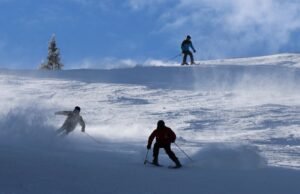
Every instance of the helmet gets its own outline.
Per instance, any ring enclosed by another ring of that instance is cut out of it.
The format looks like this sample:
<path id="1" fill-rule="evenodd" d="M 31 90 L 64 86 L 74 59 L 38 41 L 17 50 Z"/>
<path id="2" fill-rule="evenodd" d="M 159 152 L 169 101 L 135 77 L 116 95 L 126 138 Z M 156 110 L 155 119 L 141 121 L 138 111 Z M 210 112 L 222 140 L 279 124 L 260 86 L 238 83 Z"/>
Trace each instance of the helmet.
<path id="1" fill-rule="evenodd" d="M 187 39 L 191 39 L 191 36 L 189 35 L 187 35 Z"/>
<path id="2" fill-rule="evenodd" d="M 157 124 L 157 129 L 161 129 L 165 127 L 165 122 L 163 120 L 159 120 Z"/>
<path id="3" fill-rule="evenodd" d="M 80 110 L 81 110 L 79 106 L 77 106 L 74 108 L 74 112 L 76 110 L 80 112 Z"/>

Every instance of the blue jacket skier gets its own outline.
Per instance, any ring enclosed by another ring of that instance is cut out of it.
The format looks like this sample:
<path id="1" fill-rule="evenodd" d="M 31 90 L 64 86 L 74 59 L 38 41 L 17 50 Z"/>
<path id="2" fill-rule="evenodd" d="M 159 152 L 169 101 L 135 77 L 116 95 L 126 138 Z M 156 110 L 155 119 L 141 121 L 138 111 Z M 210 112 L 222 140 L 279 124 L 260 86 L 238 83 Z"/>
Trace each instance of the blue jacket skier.
<path id="1" fill-rule="evenodd" d="M 181 47 L 183 55 L 183 60 L 181 65 L 188 65 L 188 63 L 186 61 L 188 54 L 190 57 L 191 61 L 191 65 L 194 64 L 195 64 L 193 55 L 191 51 L 190 52 L 190 48 L 192 49 L 195 54 L 196 51 L 193 46 L 191 39 L 191 36 L 187 35 L 186 39 L 182 42 Z"/>

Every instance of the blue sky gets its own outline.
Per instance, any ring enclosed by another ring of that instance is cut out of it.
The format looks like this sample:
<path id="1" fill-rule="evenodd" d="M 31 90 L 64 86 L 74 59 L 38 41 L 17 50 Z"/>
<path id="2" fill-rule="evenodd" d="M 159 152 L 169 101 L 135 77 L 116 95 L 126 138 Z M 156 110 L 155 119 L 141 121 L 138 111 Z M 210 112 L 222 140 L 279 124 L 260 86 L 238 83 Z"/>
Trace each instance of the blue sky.
<path id="1" fill-rule="evenodd" d="M 11 68 L 34 69 L 46 58 L 48 42 L 52 34 L 56 34 L 57 44 L 61 51 L 62 61 L 67 68 L 100 68 L 107 67 L 112 64 L 124 64 L 130 65 L 151 60 L 164 61 L 180 53 L 180 43 L 186 35 L 190 34 L 197 52 L 195 56 L 197 60 L 239 57 L 243 57 L 300 51 L 300 2 L 296 0 L 167 0 L 51 0 L 0 0 L 0 68 Z M 181 58 L 177 58 L 178 63 Z"/>

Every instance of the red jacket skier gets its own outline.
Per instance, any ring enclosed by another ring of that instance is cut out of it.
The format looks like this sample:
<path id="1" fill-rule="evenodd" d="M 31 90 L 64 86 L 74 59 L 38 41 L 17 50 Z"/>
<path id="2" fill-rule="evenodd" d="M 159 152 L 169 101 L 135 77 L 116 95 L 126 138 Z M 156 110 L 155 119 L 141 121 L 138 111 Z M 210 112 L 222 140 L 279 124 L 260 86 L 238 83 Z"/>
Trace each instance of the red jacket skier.
<path id="1" fill-rule="evenodd" d="M 158 166 L 159 165 L 158 160 L 159 150 L 160 148 L 164 148 L 167 154 L 171 160 L 175 162 L 176 166 L 174 167 L 179 168 L 182 166 L 178 159 L 174 153 L 171 149 L 171 143 L 174 143 L 176 139 L 176 135 L 170 128 L 165 126 L 165 124 L 163 120 L 159 120 L 157 124 L 157 129 L 155 129 L 149 137 L 148 142 L 147 149 L 151 149 L 151 144 L 155 137 L 156 139 L 156 143 L 154 144 L 153 153 L 153 164 Z"/>

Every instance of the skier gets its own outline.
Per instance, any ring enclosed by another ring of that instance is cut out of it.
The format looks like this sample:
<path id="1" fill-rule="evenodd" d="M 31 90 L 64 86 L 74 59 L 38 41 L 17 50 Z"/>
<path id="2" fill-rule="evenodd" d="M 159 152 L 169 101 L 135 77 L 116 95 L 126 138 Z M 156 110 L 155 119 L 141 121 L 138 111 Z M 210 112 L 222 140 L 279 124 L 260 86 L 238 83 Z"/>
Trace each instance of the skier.
<path id="1" fill-rule="evenodd" d="M 173 168 L 179 168 L 182 166 L 178 159 L 174 153 L 171 149 L 171 143 L 174 143 L 176 139 L 176 135 L 175 134 L 170 128 L 165 126 L 165 124 L 163 120 L 159 120 L 157 124 L 157 129 L 155 129 L 149 137 L 148 142 L 147 149 L 150 150 L 153 139 L 156 138 L 156 143 L 154 144 L 153 153 L 153 160 L 152 164 L 159 166 L 158 160 L 159 150 L 160 148 L 164 148 L 166 153 L 173 162 L 175 162 L 176 166 Z"/>
<path id="2" fill-rule="evenodd" d="M 75 129 L 78 123 L 80 124 L 82 128 L 81 131 L 84 132 L 85 132 L 85 123 L 82 117 L 79 113 L 80 113 L 80 107 L 76 106 L 73 111 L 60 111 L 55 113 L 55 115 L 66 115 L 67 117 L 67 118 L 64 123 L 56 132 L 57 134 L 62 136 L 67 135 Z"/>
<path id="3" fill-rule="evenodd" d="M 186 63 L 187 55 L 189 55 L 191 60 L 191 65 L 194 64 L 195 64 L 193 55 L 191 51 L 190 52 L 190 48 L 192 49 L 195 54 L 196 50 L 195 50 L 191 41 L 191 36 L 189 35 L 187 35 L 186 39 L 182 42 L 181 47 L 183 55 L 183 60 L 181 65 L 188 65 L 187 61 Z"/>

